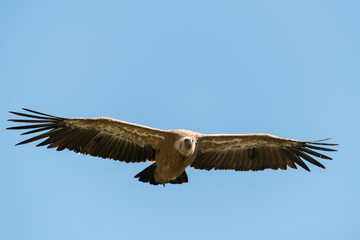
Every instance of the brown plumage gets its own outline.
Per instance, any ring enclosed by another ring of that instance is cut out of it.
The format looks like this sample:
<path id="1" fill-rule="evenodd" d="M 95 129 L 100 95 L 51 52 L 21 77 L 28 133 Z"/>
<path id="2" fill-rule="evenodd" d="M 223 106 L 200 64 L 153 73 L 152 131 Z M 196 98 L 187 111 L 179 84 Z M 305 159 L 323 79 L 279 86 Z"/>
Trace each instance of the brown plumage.
<path id="1" fill-rule="evenodd" d="M 326 168 L 313 157 L 331 160 L 331 158 L 316 151 L 337 151 L 328 147 L 338 145 L 322 142 L 329 139 L 309 142 L 282 138 L 266 134 L 224 134 L 206 135 L 191 131 L 178 129 L 172 130 L 161 130 L 104 117 L 100 118 L 62 118 L 23 108 L 30 113 L 9 112 L 16 115 L 24 117 L 26 119 L 8 119 L 13 122 L 25 123 L 25 125 L 6 128 L 20 130 L 30 129 L 21 135 L 45 132 L 16 144 L 19 145 L 29 143 L 38 140 L 43 140 L 36 146 L 47 146 L 47 148 L 55 148 L 59 151 L 67 149 L 80 153 L 127 162 L 141 162 L 150 161 L 154 163 L 135 176 L 139 181 L 148 182 L 155 185 L 168 183 L 177 184 L 189 181 L 185 169 L 189 166 L 194 168 L 208 170 L 215 169 L 232 169 L 238 171 L 277 169 L 297 168 L 297 164 L 309 172 L 310 170 L 303 160 L 322 168 Z"/>

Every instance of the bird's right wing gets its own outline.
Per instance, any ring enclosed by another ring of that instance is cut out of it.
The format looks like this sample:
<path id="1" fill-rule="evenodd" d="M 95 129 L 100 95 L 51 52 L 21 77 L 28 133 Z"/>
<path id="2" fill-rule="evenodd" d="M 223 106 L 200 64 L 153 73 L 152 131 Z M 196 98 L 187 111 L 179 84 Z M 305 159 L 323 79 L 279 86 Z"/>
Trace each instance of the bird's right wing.
<path id="1" fill-rule="evenodd" d="M 26 117 L 26 119 L 9 119 L 9 121 L 22 123 L 26 123 L 25 125 L 6 128 L 9 129 L 22 130 L 31 129 L 21 135 L 31 134 L 45 131 L 44 133 L 23 141 L 17 144 L 18 145 L 29 143 L 37 140 L 46 139 L 36 146 L 48 145 L 48 148 L 55 148 L 59 151 L 66 149 L 76 152 L 104 158 L 108 158 L 128 162 L 142 162 L 155 160 L 155 154 L 161 143 L 165 138 L 168 133 L 161 130 L 143 126 L 103 117 L 101 118 L 63 118 L 45 114 L 24 108 L 24 110 L 33 114 L 14 112 L 9 112 L 19 116 Z"/>

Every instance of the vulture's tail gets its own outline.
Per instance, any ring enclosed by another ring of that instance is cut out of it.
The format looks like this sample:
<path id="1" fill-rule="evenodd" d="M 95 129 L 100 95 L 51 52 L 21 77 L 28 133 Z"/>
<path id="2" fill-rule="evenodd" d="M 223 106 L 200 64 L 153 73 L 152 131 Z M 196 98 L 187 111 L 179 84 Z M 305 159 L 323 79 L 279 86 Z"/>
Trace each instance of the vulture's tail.
<path id="1" fill-rule="evenodd" d="M 140 172 L 135 176 L 135 178 L 139 178 L 138 180 L 142 182 L 150 182 L 148 183 L 155 185 L 164 184 L 166 183 L 156 182 L 154 176 L 154 172 L 156 168 L 156 164 L 154 163 Z M 188 178 L 186 172 L 184 171 L 180 176 L 175 179 L 168 182 L 168 183 L 175 184 L 180 184 L 186 182 L 188 182 Z"/>

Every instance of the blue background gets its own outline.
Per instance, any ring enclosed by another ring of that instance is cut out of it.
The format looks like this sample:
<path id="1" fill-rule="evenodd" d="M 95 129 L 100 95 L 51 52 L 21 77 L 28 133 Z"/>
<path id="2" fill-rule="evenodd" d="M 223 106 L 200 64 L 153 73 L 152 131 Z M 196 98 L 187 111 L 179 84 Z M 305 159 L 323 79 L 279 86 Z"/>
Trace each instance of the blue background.
<path id="1" fill-rule="evenodd" d="M 355 239 L 359 236 L 360 208 L 359 144 L 360 96 L 360 1 L 184 1 L 25 1 L 5 0 L 0 3 L 0 121 L 1 132 L 0 191 L 0 239 L 281 239 Z M 106 116 L 163 129 L 183 128 L 204 133 L 266 133 L 302 140 L 312 140 L 334 137 L 330 142 L 339 143 L 338 152 L 332 153 L 333 161 L 322 160 L 327 170 L 311 166 L 311 173 L 301 170 L 248 172 L 187 170 L 190 183 L 180 185 L 154 186 L 138 182 L 133 176 L 150 164 L 129 164 L 81 155 L 68 151 L 58 152 L 44 148 L 35 148 L 33 144 L 15 147 L 16 142 L 26 139 L 18 132 L 8 131 L 4 128 L 15 125 L 5 121 L 12 117 L 7 111 L 20 110 L 21 106 L 62 117 L 95 117 Z"/>

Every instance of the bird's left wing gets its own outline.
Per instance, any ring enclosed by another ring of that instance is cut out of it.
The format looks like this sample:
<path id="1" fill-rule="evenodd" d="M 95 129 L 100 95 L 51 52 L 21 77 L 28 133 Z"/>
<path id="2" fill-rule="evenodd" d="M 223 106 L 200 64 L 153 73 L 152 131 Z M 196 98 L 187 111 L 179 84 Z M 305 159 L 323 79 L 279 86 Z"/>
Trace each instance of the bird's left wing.
<path id="1" fill-rule="evenodd" d="M 200 148 L 196 157 L 191 166 L 197 169 L 203 169 L 207 170 L 216 169 L 232 169 L 240 171 L 272 169 L 287 169 L 287 166 L 297 169 L 296 164 L 309 171 L 310 170 L 303 160 L 305 160 L 321 168 L 325 168 L 320 162 L 316 161 L 313 157 L 331 160 L 331 158 L 314 150 L 327 151 L 337 151 L 327 147 L 336 145 L 338 144 L 322 143 L 325 140 L 308 142 L 282 138 L 266 134 L 219 135 L 218 135 L 205 135 L 199 139 Z"/>
<path id="2" fill-rule="evenodd" d="M 63 118 L 45 114 L 24 108 L 23 110 L 31 113 L 10 112 L 10 113 L 27 118 L 23 119 L 9 119 L 9 121 L 21 123 L 26 123 L 25 125 L 6 128 L 16 130 L 23 130 L 30 129 L 21 135 L 31 134 L 46 131 L 41 134 L 23 141 L 17 144 L 18 145 L 29 143 L 37 140 L 46 139 L 36 146 L 43 146 L 48 145 L 48 148 L 55 148 L 59 151 L 66 149 L 81 153 L 99 157 L 106 158 L 128 162 L 141 162 L 155 160 L 155 154 L 161 143 L 164 139 L 167 133 L 161 130 L 104 117 L 98 118 Z"/>

